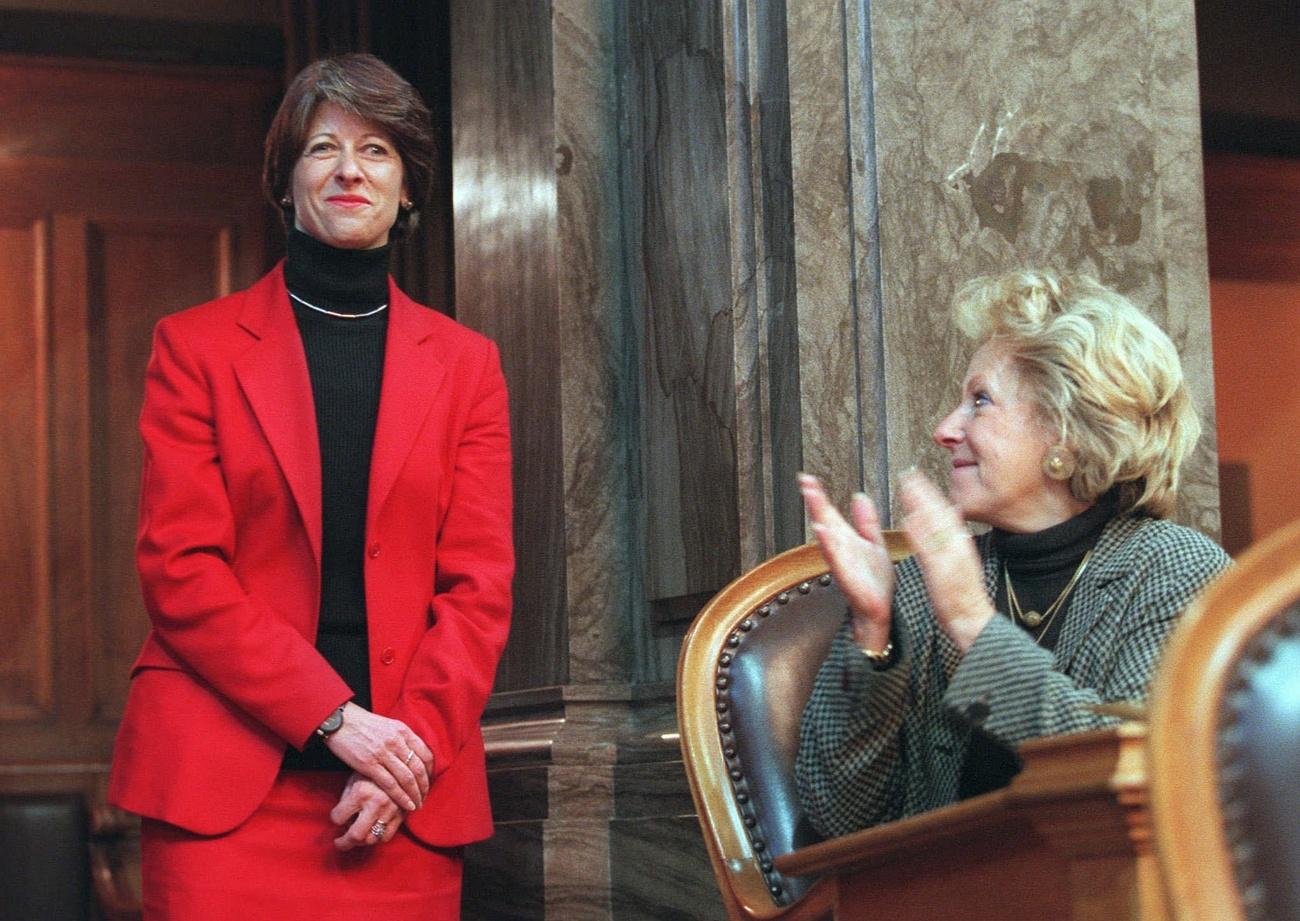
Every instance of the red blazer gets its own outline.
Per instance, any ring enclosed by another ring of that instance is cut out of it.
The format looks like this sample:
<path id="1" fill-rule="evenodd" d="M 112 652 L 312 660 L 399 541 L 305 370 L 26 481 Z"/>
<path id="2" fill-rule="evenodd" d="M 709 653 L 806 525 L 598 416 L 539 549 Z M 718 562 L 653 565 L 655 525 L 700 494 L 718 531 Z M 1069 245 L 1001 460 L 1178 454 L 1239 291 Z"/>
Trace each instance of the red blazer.
<path id="1" fill-rule="evenodd" d="M 229 831 L 251 815 L 270 789 L 287 745 L 304 746 L 321 720 L 352 695 L 314 646 L 319 607 L 321 538 L 321 474 L 314 405 L 303 348 L 279 266 L 250 289 L 164 318 L 156 327 L 140 425 L 144 451 L 137 561 L 152 629 L 139 656 L 114 753 L 109 799 L 123 808 L 206 835 Z M 455 845 L 487 837 L 492 832 L 479 721 L 508 631 L 513 567 L 510 456 L 506 389 L 496 348 L 489 340 L 410 300 L 390 282 L 390 314 L 368 498 L 365 572 L 373 710 L 406 722 L 432 749 L 435 760 L 433 785 L 421 809 L 406 819 L 413 833 L 432 845 Z"/>

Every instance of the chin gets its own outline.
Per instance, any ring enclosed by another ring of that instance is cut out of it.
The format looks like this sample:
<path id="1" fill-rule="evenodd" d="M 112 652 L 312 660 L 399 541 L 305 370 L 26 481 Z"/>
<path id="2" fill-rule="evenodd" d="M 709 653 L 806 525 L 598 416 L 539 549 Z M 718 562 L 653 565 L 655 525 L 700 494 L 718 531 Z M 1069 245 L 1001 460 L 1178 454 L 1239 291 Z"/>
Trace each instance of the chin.
<path id="1" fill-rule="evenodd" d="M 975 503 L 963 502 L 960 496 L 950 496 L 950 501 L 965 522 L 973 522 L 987 525 L 991 523 L 990 519 L 997 516 L 992 516 L 989 510 Z"/>

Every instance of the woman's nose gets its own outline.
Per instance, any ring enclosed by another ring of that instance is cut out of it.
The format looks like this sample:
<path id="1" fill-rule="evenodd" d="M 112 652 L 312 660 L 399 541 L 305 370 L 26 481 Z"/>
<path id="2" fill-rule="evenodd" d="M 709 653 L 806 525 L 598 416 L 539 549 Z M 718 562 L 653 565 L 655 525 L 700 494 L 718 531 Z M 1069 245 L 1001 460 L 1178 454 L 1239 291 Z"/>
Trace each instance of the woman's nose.
<path id="1" fill-rule="evenodd" d="M 348 183 L 356 181 L 361 178 L 360 166 L 354 153 L 348 150 L 344 150 L 340 154 L 336 171 L 337 176 L 341 181 Z"/>
<path id="2" fill-rule="evenodd" d="M 933 440 L 940 446 L 951 450 L 961 443 L 964 438 L 964 428 L 962 424 L 964 418 L 962 406 L 958 407 L 940 421 L 933 433 Z"/>

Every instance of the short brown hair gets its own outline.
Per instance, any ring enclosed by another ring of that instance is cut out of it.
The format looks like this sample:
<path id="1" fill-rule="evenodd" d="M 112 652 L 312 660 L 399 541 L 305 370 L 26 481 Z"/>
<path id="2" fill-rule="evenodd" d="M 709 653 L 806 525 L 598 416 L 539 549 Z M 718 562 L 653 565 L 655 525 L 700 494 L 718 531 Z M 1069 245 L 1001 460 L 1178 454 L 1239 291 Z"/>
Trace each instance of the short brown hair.
<path id="1" fill-rule="evenodd" d="M 291 185 L 294 167 L 302 154 L 307 132 L 317 105 L 327 101 L 378 126 L 393 140 L 402 161 L 404 178 L 412 209 L 400 208 L 390 236 L 398 240 L 417 226 L 419 212 L 428 196 L 437 159 L 430 112 L 415 88 L 374 55 L 353 53 L 317 60 L 303 69 L 289 85 L 266 137 L 262 183 L 264 192 L 280 211 L 287 228 L 293 225 L 293 204 L 284 204 Z"/>

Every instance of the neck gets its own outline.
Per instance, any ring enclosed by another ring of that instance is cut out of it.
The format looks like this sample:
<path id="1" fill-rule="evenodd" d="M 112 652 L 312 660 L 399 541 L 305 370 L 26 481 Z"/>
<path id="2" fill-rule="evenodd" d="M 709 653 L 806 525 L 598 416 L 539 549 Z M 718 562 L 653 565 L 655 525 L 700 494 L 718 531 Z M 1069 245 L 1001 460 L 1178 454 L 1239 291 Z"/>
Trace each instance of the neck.
<path id="1" fill-rule="evenodd" d="M 332 247 L 295 228 L 289 233 L 284 274 L 287 288 L 295 295 L 312 304 L 338 313 L 352 315 L 366 313 L 387 302 L 389 294 L 387 269 L 391 247 L 387 245 L 373 249 L 353 250 Z"/>
<path id="2" fill-rule="evenodd" d="M 1060 489 L 1053 489 L 1045 496 L 1035 497 L 1033 503 L 1022 509 L 1010 509 L 1004 514 L 989 517 L 982 522 L 1002 531 L 1020 534 L 1036 533 L 1058 525 L 1075 517 L 1091 507 L 1092 503 L 1082 502 L 1076 499 L 1063 484 L 1052 484 Z"/>

